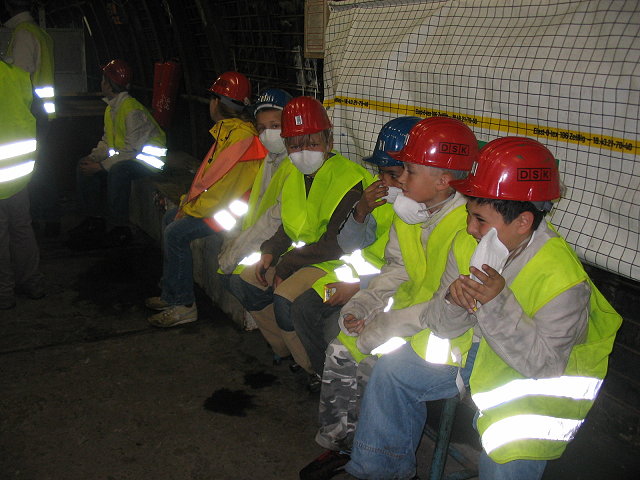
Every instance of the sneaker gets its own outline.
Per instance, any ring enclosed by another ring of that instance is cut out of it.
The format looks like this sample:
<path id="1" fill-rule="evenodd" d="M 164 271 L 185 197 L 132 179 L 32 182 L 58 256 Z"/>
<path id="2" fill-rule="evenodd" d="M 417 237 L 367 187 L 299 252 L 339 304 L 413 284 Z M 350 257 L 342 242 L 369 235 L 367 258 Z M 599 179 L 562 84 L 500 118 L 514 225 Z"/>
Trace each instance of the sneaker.
<path id="1" fill-rule="evenodd" d="M 164 301 L 160 297 L 156 297 L 150 297 L 145 300 L 145 306 L 150 309 L 158 311 L 163 311 L 173 306 Z"/>
<path id="2" fill-rule="evenodd" d="M 151 325 L 158 327 L 166 328 L 175 326 L 196 321 L 197 319 L 197 308 L 195 302 L 191 307 L 182 305 L 171 306 L 170 308 L 149 317 L 148 320 Z"/>
<path id="3" fill-rule="evenodd" d="M 344 465 L 349 462 L 350 458 L 348 454 L 336 451 L 327 450 L 301 470 L 300 469 L 299 476 L 300 480 L 326 480 L 330 479 L 343 470 Z"/>

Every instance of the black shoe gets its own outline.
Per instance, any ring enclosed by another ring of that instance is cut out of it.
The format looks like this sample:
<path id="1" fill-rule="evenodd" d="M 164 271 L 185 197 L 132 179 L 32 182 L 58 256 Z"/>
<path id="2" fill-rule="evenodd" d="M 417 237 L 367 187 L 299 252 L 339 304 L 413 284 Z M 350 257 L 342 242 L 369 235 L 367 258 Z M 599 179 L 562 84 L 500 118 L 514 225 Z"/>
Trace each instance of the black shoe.
<path id="1" fill-rule="evenodd" d="M 301 371 L 302 367 L 298 364 L 296 362 L 292 362 L 289 366 L 289 370 L 293 373 L 297 373 Z"/>
<path id="2" fill-rule="evenodd" d="M 118 226 L 113 228 L 105 235 L 102 243 L 104 247 L 122 247 L 126 246 L 130 244 L 133 238 L 132 232 L 128 226 Z"/>
<path id="3" fill-rule="evenodd" d="M 300 469 L 299 476 L 300 480 L 326 480 L 330 479 L 339 472 L 343 470 L 344 465 L 349 462 L 350 458 L 348 454 L 335 451 L 327 450 L 301 470 Z"/>
<path id="4" fill-rule="evenodd" d="M 69 237 L 74 238 L 91 236 L 92 237 L 96 237 L 102 235 L 106 230 L 106 224 L 104 218 L 98 217 L 86 217 L 80 224 L 68 231 Z"/>

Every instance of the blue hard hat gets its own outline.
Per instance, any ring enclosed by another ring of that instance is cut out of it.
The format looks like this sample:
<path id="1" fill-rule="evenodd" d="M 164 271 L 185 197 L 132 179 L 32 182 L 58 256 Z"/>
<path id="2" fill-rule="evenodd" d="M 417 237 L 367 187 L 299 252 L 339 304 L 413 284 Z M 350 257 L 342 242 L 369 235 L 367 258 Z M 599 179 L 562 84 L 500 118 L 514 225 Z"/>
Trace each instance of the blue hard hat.
<path id="1" fill-rule="evenodd" d="M 381 129 L 372 155 L 363 159 L 365 161 L 381 167 L 402 166 L 402 162 L 391 157 L 386 152 L 393 152 L 402 150 L 405 144 L 406 137 L 413 126 L 422 119 L 418 117 L 407 116 L 396 118 L 386 123 Z"/>
<path id="2" fill-rule="evenodd" d="M 284 90 L 276 88 L 270 88 L 265 90 L 259 95 L 255 104 L 254 105 L 254 115 L 256 114 L 261 110 L 267 108 L 274 108 L 282 110 L 287 103 L 294 97 Z"/>

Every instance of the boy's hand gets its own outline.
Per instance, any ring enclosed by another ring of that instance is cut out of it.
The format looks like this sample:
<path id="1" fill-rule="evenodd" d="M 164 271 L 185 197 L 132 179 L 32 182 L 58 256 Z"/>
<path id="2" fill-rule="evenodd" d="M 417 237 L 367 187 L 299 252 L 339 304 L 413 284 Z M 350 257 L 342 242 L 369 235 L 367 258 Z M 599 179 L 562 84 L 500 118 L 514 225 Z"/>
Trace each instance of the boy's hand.
<path id="1" fill-rule="evenodd" d="M 363 331 L 365 324 L 364 320 L 358 319 L 350 314 L 346 314 L 343 319 L 343 323 L 348 332 L 353 333 L 359 334 Z"/>
<path id="2" fill-rule="evenodd" d="M 362 194 L 360 199 L 356 205 L 354 213 L 354 218 L 357 222 L 362 223 L 368 214 L 369 214 L 376 208 L 386 203 L 386 200 L 379 200 L 388 194 L 388 187 L 384 186 L 381 180 L 378 180 L 365 189 Z"/>
<path id="3" fill-rule="evenodd" d="M 470 273 L 476 276 L 481 283 L 476 282 L 468 278 L 464 285 L 465 288 L 476 300 L 482 304 L 486 304 L 498 295 L 503 289 L 506 283 L 505 279 L 494 269 L 486 264 L 482 264 L 482 271 L 474 267 L 470 267 Z"/>
<path id="4" fill-rule="evenodd" d="M 485 264 L 482 267 L 484 272 L 474 267 L 470 267 L 470 272 L 478 278 L 480 282 L 473 280 L 468 276 L 462 275 L 451 284 L 446 298 L 461 307 L 466 309 L 470 313 L 474 313 L 477 309 L 477 302 L 484 305 L 497 296 L 503 289 L 506 283 L 504 278 L 495 269 Z"/>
<path id="5" fill-rule="evenodd" d="M 256 265 L 255 275 L 257 280 L 262 286 L 267 287 L 268 283 L 265 275 L 273 260 L 273 254 L 262 254 L 260 259 Z"/>
<path id="6" fill-rule="evenodd" d="M 360 290 L 360 286 L 359 282 L 355 283 L 339 282 L 331 283 L 325 285 L 329 288 L 335 288 L 335 293 L 333 293 L 326 303 L 331 306 L 335 306 L 342 305 L 346 304 L 351 298 L 356 293 Z"/>

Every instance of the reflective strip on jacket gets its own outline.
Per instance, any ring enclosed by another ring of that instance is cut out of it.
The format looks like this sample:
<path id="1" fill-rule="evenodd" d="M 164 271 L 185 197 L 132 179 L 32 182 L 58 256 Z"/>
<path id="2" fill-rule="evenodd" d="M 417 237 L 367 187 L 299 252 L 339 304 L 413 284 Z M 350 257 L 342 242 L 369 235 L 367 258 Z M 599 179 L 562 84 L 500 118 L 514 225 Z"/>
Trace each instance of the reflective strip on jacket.
<path id="1" fill-rule="evenodd" d="M 0 60 L 0 91 L 4 92 L 0 100 L 0 163 L 0 199 L 9 198 L 25 188 L 29 181 L 35 164 L 36 148 L 36 121 L 30 110 L 32 98 L 31 80 L 27 72 L 17 67 L 11 66 Z"/>
<path id="2" fill-rule="evenodd" d="M 554 237 L 545 243 L 508 286 L 527 315 L 532 318 L 539 309 L 551 300 L 579 283 L 587 281 L 591 289 L 588 331 L 586 342 L 573 346 L 563 377 L 528 379 L 510 367 L 482 338 L 476 357 L 470 383 L 472 397 L 479 409 L 477 424 L 484 450 L 495 462 L 504 463 L 518 459 L 541 460 L 555 459 L 561 456 L 567 444 L 574 436 L 592 405 L 607 371 L 608 356 L 612 349 L 615 333 L 621 324 L 621 318 L 592 283 L 588 277 L 575 253 L 561 237 Z M 466 264 L 467 272 L 475 241 L 455 242 L 454 251 L 459 268 Z"/>

